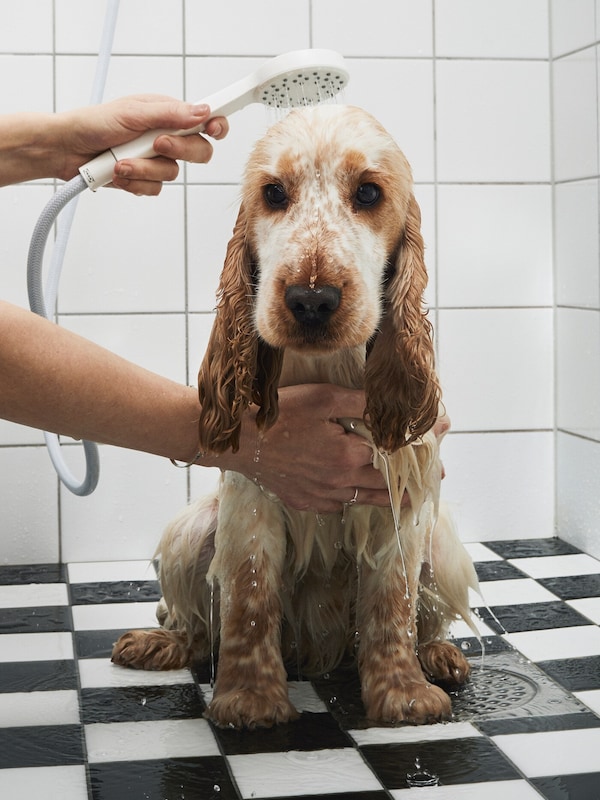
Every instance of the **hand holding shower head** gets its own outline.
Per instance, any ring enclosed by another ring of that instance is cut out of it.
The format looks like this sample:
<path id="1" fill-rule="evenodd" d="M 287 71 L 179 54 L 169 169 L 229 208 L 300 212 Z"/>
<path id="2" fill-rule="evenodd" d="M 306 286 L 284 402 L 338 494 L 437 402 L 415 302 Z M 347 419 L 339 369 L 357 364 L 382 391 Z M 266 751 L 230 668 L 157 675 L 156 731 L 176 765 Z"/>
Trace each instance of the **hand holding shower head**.
<path id="1" fill-rule="evenodd" d="M 252 103 L 262 103 L 270 107 L 281 108 L 311 105 L 334 97 L 346 84 L 349 78 L 342 56 L 335 51 L 320 49 L 307 49 L 284 54 L 267 61 L 251 74 L 201 101 L 211 108 L 211 118 L 229 115 Z M 94 191 L 111 181 L 115 163 L 124 158 L 151 158 L 156 156 L 152 146 L 158 135 L 165 133 L 184 136 L 203 132 L 205 124 L 190 129 L 174 131 L 161 130 L 149 131 L 133 141 L 108 150 L 83 166 L 79 170 L 87 185 Z"/>

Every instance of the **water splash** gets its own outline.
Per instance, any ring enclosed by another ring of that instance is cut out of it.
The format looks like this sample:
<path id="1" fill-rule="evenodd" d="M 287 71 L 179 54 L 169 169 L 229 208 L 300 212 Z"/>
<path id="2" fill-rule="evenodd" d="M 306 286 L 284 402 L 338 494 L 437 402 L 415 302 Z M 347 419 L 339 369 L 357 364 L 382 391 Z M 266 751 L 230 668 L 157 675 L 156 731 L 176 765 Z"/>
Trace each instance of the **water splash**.
<path id="1" fill-rule="evenodd" d="M 215 600 L 214 583 L 214 577 L 210 582 L 209 616 L 209 636 L 210 658 L 210 687 L 214 689 L 216 672 L 215 659 L 215 644 L 214 621 L 214 604 Z"/>
<path id="2" fill-rule="evenodd" d="M 428 770 L 421 767 L 420 758 L 415 758 L 415 771 L 413 772 L 407 773 L 406 778 L 407 785 L 412 788 L 419 788 L 439 785 L 439 776 L 436 775 Z"/>
<path id="3" fill-rule="evenodd" d="M 410 595 L 407 570 L 401 540 L 401 528 L 399 504 L 397 504 L 394 490 L 392 486 L 391 473 L 389 461 L 389 456 L 385 451 L 379 450 L 378 455 L 384 467 L 384 476 L 387 486 L 397 543 L 401 559 L 403 574 L 405 582 L 405 599 L 409 599 Z"/>

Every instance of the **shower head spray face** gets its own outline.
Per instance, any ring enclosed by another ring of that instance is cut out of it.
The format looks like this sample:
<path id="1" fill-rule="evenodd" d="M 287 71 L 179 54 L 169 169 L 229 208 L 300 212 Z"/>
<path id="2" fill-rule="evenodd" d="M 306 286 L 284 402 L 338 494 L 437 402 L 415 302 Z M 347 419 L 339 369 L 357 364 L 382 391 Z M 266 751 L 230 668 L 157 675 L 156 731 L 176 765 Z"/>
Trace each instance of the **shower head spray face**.
<path id="1" fill-rule="evenodd" d="M 286 108 L 313 105 L 334 98 L 345 86 L 349 78 L 342 55 L 334 51 L 321 49 L 307 49 L 284 54 L 267 61 L 251 74 L 201 101 L 211 108 L 211 117 L 228 116 L 253 102 L 276 108 Z M 157 130 L 147 132 L 132 142 L 112 148 L 81 167 L 79 171 L 87 184 L 93 191 L 110 182 L 116 162 L 124 158 L 154 158 L 153 143 L 159 135 L 165 133 L 184 136 L 203 132 L 205 127 L 203 123 L 195 128 L 176 131 Z"/>

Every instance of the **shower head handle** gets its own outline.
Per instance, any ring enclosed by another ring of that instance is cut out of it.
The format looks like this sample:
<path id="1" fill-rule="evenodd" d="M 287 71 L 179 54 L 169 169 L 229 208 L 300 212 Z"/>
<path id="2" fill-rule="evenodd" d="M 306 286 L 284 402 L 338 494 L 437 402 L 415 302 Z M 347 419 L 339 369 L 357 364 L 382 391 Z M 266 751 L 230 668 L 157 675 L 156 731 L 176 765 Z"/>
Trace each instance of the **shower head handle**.
<path id="1" fill-rule="evenodd" d="M 284 108 L 313 105 L 334 97 L 344 88 L 349 78 L 342 55 L 334 51 L 323 49 L 307 49 L 283 54 L 267 61 L 251 74 L 202 100 L 211 110 L 211 118 L 229 115 L 252 103 L 261 103 L 269 107 Z M 206 123 L 188 129 L 175 131 L 163 130 L 149 131 L 131 142 L 117 146 L 103 153 L 80 168 L 80 172 L 86 183 L 93 191 L 110 182 L 116 162 L 125 158 L 151 158 L 157 156 L 152 146 L 158 135 L 165 134 L 185 136 L 204 132 Z"/>

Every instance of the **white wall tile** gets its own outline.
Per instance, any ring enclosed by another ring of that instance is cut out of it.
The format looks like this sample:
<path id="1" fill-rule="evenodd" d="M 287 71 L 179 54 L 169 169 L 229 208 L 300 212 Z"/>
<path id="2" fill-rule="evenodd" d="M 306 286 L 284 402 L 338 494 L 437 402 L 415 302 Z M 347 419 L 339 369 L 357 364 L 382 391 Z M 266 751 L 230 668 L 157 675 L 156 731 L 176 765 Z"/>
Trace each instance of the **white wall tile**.
<path id="1" fill-rule="evenodd" d="M 168 53 L 181 54 L 183 45 L 182 20 L 182 4 L 177 2 L 165 4 L 159 0 L 127 0 L 119 3 L 112 49 L 112 53 L 146 53 L 159 54 Z M 56 0 L 56 50 L 62 53 L 98 53 L 107 13 L 107 3 L 99 3 L 95 0 Z"/>
<path id="2" fill-rule="evenodd" d="M 0 55 L 0 106 L 2 113 L 31 112 L 53 112 L 53 61 L 51 56 L 25 55 Z"/>
<path id="3" fill-rule="evenodd" d="M 438 179 L 443 182 L 507 182 L 548 181 L 550 176 L 548 65 L 544 62 L 526 61 L 457 61 L 437 61 L 437 131 Z"/>
<path id="4" fill-rule="evenodd" d="M 106 348 L 128 360 L 169 379 L 183 383 L 187 383 L 186 366 L 185 321 L 183 315 L 157 314 L 115 315 L 100 314 L 79 316 L 60 316 L 59 321 L 64 327 Z"/>
<path id="5" fill-rule="evenodd" d="M 411 56 L 430 56 L 433 50 L 432 35 L 432 0 L 395 0 L 391 3 L 387 0 L 372 0 L 366 13 L 365 5 L 359 0 L 322 0 L 312 4 L 313 46 L 336 49 L 348 56 L 404 57 Z"/>
<path id="6" fill-rule="evenodd" d="M 456 431 L 545 429 L 553 427 L 553 338 L 551 309 L 475 309 L 471 310 L 441 310 L 438 315 L 439 366 L 445 403 Z"/>
<path id="7" fill-rule="evenodd" d="M 600 308 L 600 248 L 598 236 L 599 204 L 599 180 L 590 181 L 559 184 L 555 185 L 555 224 L 556 298 L 557 304 Z"/>
<path id="8" fill-rule="evenodd" d="M 0 447 L 0 473 L 2 477 L 2 485 L 0 509 L 0 564 L 54 563 L 59 559 L 58 501 L 57 480 L 49 458 L 43 447 Z"/>
<path id="9" fill-rule="evenodd" d="M 598 520 L 600 516 L 600 496 L 598 489 L 600 482 L 600 443 L 559 432 L 557 438 L 557 525 L 560 536 L 591 555 L 600 558 L 600 539 L 598 535 Z"/>
<path id="10" fill-rule="evenodd" d="M 436 39 L 436 56 L 441 57 L 504 58 L 548 58 L 548 15 L 547 0 L 504 0 L 436 0 L 435 13 Z"/>
<path id="11" fill-rule="evenodd" d="M 187 497 L 187 484 L 185 470 L 178 470 L 166 459 L 102 445 L 100 449 L 100 476 L 97 490 L 87 498 L 76 497 L 61 486 L 61 504 L 63 555 L 63 561 L 107 561 L 151 558 L 167 523 L 185 505 Z M 76 476 L 83 473 L 81 448 L 67 447 L 65 459 Z"/>
<path id="12" fill-rule="evenodd" d="M 307 3 L 283 4 L 277 0 L 253 0 L 252 4 L 243 0 L 230 0 L 225 3 L 208 4 L 188 1 L 185 5 L 185 31 L 186 51 L 191 54 L 211 55 L 224 54 L 273 56 L 292 50 L 303 49 L 310 46 L 309 20 L 309 7 Z"/>
<path id="13" fill-rule="evenodd" d="M 497 539 L 511 539 L 553 536 L 554 498 L 554 471 L 553 434 L 549 432 L 527 432 L 523 433 L 494 433 L 468 434 L 452 433 L 445 438 L 442 448 L 442 456 L 446 470 L 446 477 L 442 485 L 442 497 L 449 504 L 461 538 L 465 541 L 489 541 Z"/>
<path id="14" fill-rule="evenodd" d="M 558 181 L 593 177 L 598 174 L 598 116 L 596 74 L 596 63 L 597 49 L 592 47 L 553 62 L 553 122 L 555 169 L 555 177 Z"/>
<path id="15" fill-rule="evenodd" d="M 555 57 L 591 45 L 596 39 L 595 17 L 596 13 L 596 0 L 550 0 L 550 11 L 552 54 Z"/>
<path id="16" fill-rule="evenodd" d="M 189 310 L 211 312 L 215 306 L 218 283 L 225 259 L 227 244 L 232 234 L 239 207 L 239 191 L 237 186 L 189 186 L 187 198 L 188 285 L 189 301 Z"/>
<path id="17" fill-rule="evenodd" d="M 600 441 L 600 336 L 600 311 L 575 309 L 559 308 L 556 318 L 557 366 L 556 386 L 557 394 L 557 425 L 561 429 Z"/>
<path id="18" fill-rule="evenodd" d="M 24 0 L 18 3 L 4 3 L 2 10 L 2 24 L 0 28 L 0 52 L 11 53 L 32 53 L 51 52 L 53 44 L 52 39 L 53 26 L 52 13 L 52 4 L 44 0 Z"/>
<path id="19" fill-rule="evenodd" d="M 507 186 L 443 185 L 438 188 L 438 244 L 439 252 L 438 301 L 441 306 L 523 306 L 552 304 L 552 217 L 551 190 L 549 186 L 531 185 Z"/>
<path id="20" fill-rule="evenodd" d="M 431 61 L 422 59 L 406 60 L 372 59 L 348 59 L 350 80 L 344 92 L 344 102 L 362 107 L 375 116 L 394 138 L 410 162 L 415 180 L 419 182 L 431 181 L 434 177 L 433 74 Z"/>
<path id="21" fill-rule="evenodd" d="M 60 288 L 58 306 L 61 313 L 95 313 L 157 311 L 183 311 L 185 304 L 185 282 L 184 205 L 183 186 L 165 185 L 159 197 L 135 197 L 130 194 L 106 189 L 95 193 L 87 192 L 81 195 L 66 253 Z"/>

